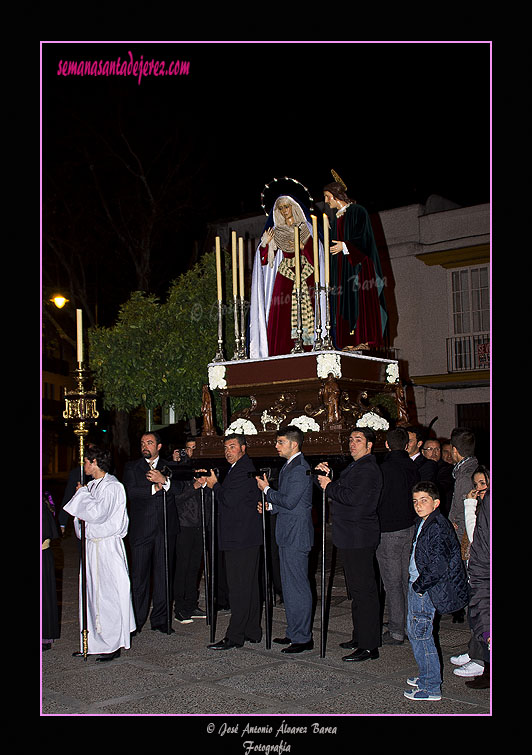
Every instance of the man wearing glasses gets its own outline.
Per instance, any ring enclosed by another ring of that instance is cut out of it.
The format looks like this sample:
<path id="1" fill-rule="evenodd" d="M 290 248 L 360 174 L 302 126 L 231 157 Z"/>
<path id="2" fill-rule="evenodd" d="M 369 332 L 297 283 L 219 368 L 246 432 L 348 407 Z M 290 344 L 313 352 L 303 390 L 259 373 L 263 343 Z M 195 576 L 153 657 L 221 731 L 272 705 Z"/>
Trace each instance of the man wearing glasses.
<path id="1" fill-rule="evenodd" d="M 431 438 L 424 441 L 421 451 L 422 456 L 429 461 L 435 462 L 437 466 L 436 476 L 434 480 L 439 490 L 441 498 L 440 510 L 444 516 L 448 517 L 452 500 L 454 485 L 454 480 L 452 475 L 453 465 L 444 460 L 442 456 L 442 448 L 440 440 Z"/>

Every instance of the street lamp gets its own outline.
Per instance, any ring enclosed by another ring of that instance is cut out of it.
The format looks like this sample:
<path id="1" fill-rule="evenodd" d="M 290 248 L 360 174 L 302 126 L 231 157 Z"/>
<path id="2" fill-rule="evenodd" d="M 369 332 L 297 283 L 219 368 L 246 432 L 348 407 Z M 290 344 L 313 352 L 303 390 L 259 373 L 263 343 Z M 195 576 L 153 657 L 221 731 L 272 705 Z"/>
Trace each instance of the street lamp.
<path id="1" fill-rule="evenodd" d="M 51 303 L 52 301 L 58 309 L 62 309 L 69 300 L 64 297 L 64 296 L 60 294 L 56 294 L 50 299 Z"/>

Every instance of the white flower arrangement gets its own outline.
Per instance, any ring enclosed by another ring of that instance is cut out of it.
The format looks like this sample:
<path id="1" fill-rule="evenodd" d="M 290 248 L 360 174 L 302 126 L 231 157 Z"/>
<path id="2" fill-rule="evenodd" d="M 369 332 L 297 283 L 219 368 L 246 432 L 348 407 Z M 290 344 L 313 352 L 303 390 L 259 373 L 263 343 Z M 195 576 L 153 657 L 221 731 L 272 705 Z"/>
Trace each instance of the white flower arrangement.
<path id="1" fill-rule="evenodd" d="M 208 369 L 209 383 L 209 387 L 212 391 L 217 388 L 221 388 L 222 389 L 228 387 L 225 379 L 226 367 L 223 365 L 209 365 Z"/>
<path id="2" fill-rule="evenodd" d="M 254 435 L 258 434 L 256 428 L 252 422 L 243 418 L 239 418 L 230 424 L 225 432 L 225 436 L 232 433 L 247 435 Z"/>
<path id="3" fill-rule="evenodd" d="M 361 427 L 369 427 L 376 431 L 382 430 L 385 431 L 389 429 L 389 423 L 382 417 L 373 412 L 367 412 L 356 422 L 356 426 Z"/>
<path id="4" fill-rule="evenodd" d="M 387 376 L 387 383 L 397 383 L 399 380 L 399 372 L 398 363 L 390 363 L 387 368 L 386 372 Z"/>
<path id="5" fill-rule="evenodd" d="M 289 424 L 297 426 L 302 432 L 313 431 L 319 431 L 320 428 L 317 422 L 311 417 L 304 415 L 302 415 L 292 420 L 291 419 Z"/>
<path id="6" fill-rule="evenodd" d="M 341 358 L 339 354 L 318 354 L 317 359 L 317 374 L 319 378 L 326 379 L 331 372 L 334 378 L 342 378 L 341 367 Z"/>

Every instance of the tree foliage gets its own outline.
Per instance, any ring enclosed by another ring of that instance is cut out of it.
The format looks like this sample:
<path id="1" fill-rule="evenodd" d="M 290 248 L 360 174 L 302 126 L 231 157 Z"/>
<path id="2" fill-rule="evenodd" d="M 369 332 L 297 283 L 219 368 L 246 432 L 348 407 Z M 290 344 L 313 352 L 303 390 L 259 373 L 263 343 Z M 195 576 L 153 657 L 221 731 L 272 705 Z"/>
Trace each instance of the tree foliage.
<path id="1" fill-rule="evenodd" d="M 177 419 L 201 414 L 202 386 L 208 382 L 208 364 L 216 354 L 218 332 L 217 325 L 215 254 L 205 254 L 192 268 L 171 283 L 166 301 L 162 303 L 154 296 L 138 291 L 132 293 L 128 301 L 121 306 L 116 324 L 109 328 L 91 328 L 89 332 L 90 354 L 90 366 L 94 375 L 95 387 L 103 393 L 103 404 L 105 409 L 131 410 L 141 406 L 152 409 L 164 405 L 174 405 Z M 224 308 L 225 343 L 226 357 L 234 352 L 234 322 L 228 296 Z M 230 269 L 228 253 L 225 254 L 225 268 Z"/>

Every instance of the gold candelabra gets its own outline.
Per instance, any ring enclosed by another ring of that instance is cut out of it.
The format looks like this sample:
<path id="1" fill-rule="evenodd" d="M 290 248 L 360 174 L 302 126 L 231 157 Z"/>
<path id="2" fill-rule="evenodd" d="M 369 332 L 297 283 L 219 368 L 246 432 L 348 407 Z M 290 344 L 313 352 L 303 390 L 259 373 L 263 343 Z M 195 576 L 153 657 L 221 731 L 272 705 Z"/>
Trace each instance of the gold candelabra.
<path id="1" fill-rule="evenodd" d="M 65 391 L 65 409 L 62 414 L 66 425 L 71 424 L 74 432 L 78 439 L 79 447 L 80 479 L 82 485 L 84 481 L 85 439 L 89 431 L 88 425 L 96 421 L 99 415 L 96 405 L 96 399 L 97 395 L 95 391 L 86 389 L 85 383 L 88 378 L 88 370 L 84 369 L 82 361 L 78 361 L 78 366 L 74 373 L 77 385 L 72 391 Z M 88 645 L 87 611 L 86 561 L 85 540 L 85 522 L 81 519 L 81 572 L 82 594 L 82 629 L 83 655 L 85 660 L 87 659 Z"/>

